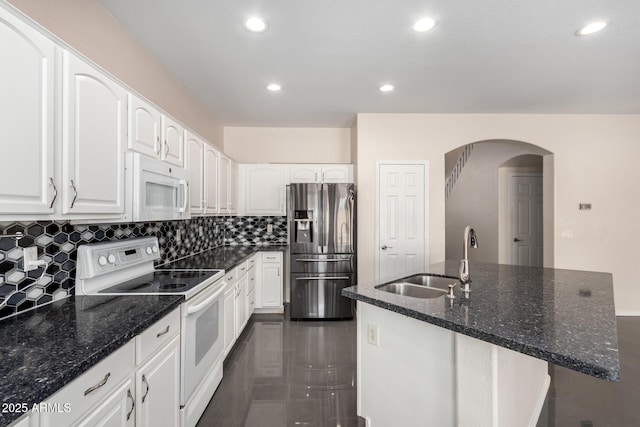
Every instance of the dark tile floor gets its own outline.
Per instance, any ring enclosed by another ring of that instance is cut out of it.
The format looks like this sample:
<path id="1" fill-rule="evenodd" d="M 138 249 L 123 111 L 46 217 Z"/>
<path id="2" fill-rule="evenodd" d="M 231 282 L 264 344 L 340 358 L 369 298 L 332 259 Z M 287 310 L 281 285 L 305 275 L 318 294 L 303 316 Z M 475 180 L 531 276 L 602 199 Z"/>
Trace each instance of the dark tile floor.
<path id="1" fill-rule="evenodd" d="M 356 416 L 356 321 L 326 322 L 294 322 L 277 315 L 254 315 L 225 362 L 223 380 L 199 422 L 198 427 L 213 426 L 229 427 L 252 426 L 270 427 L 293 426 L 364 426 L 364 422 Z M 600 380 L 563 368 L 550 365 L 552 383 L 537 427 L 625 427 L 640 426 L 640 317 L 618 318 L 618 327 L 621 369 L 621 381 L 616 383 Z"/>
<path id="2" fill-rule="evenodd" d="M 294 426 L 339 426 L 344 427 L 359 426 L 356 411 L 356 321 L 291 321 L 278 315 L 254 315 L 225 361 L 223 380 L 200 420 L 197 426 L 250 426 L 271 427 Z"/>

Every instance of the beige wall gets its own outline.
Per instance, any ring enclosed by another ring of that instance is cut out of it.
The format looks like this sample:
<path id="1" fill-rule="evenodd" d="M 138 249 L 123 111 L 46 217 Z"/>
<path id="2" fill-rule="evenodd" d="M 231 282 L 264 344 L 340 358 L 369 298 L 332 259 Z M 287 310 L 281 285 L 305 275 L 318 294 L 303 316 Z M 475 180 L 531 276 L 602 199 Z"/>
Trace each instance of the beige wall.
<path id="1" fill-rule="evenodd" d="M 638 180 L 634 173 L 640 153 L 640 115 L 447 115 L 425 114 L 359 114 L 358 119 L 357 153 L 358 213 L 358 267 L 359 281 L 372 281 L 374 277 L 375 228 L 374 223 L 375 195 L 375 160 L 426 160 L 430 161 L 429 174 L 429 263 L 439 262 L 445 259 L 444 153 L 470 142 L 492 139 L 508 139 L 527 142 L 553 152 L 554 172 L 555 221 L 553 242 L 556 268 L 613 272 L 617 314 L 640 314 L 640 288 L 637 284 L 636 264 L 637 238 L 640 234 L 640 204 Z M 560 230 L 569 229 L 574 231 L 575 239 L 559 239 Z M 579 202 L 593 203 L 592 211 L 578 211 Z"/>
<path id="2" fill-rule="evenodd" d="M 204 105 L 187 92 L 185 88 L 147 51 L 95 0 L 57 0 L 53 1 L 35 0 L 7 0 L 12 4 L 45 28 L 117 78 L 220 148 L 223 148 L 223 132 L 221 123 L 213 116 Z"/>
<path id="3" fill-rule="evenodd" d="M 279 163 L 351 163 L 351 128 L 279 128 L 257 127 L 224 127 L 225 152 L 239 162 L 248 162 L 263 163 L 268 162 Z"/>

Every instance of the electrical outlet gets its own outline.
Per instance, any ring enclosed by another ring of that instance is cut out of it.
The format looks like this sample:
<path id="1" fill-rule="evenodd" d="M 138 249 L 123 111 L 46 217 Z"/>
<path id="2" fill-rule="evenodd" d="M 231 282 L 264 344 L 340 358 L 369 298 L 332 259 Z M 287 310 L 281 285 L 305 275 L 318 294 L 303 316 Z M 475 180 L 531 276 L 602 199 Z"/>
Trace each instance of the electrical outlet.
<path id="1" fill-rule="evenodd" d="M 273 225 L 271 224 L 267 224 L 267 232 L 268 234 L 272 234 L 273 232 Z"/>
<path id="2" fill-rule="evenodd" d="M 378 326 L 369 324 L 368 327 L 368 340 L 369 344 L 371 344 L 377 346 L 379 345 L 379 328 Z"/>
<path id="3" fill-rule="evenodd" d="M 181 240 L 181 234 L 182 234 L 180 229 L 177 229 L 176 232 L 176 242 L 180 242 Z"/>
<path id="4" fill-rule="evenodd" d="M 198 230 L 199 235 L 201 238 L 204 234 L 204 230 L 202 226 L 200 226 Z"/>
<path id="5" fill-rule="evenodd" d="M 23 270 L 26 272 L 37 269 L 39 266 L 34 262 L 38 260 L 38 252 L 37 247 L 33 247 L 25 248 L 23 250 L 23 266 L 24 266 Z"/>

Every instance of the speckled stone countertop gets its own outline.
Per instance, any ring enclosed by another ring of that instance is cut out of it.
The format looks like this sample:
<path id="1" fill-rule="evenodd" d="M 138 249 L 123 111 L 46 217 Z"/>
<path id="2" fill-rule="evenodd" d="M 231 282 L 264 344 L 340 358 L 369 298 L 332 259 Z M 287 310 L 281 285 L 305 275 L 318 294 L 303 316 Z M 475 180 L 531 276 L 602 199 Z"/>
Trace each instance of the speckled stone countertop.
<path id="1" fill-rule="evenodd" d="M 377 283 L 354 286 L 343 290 L 344 296 L 383 308 L 510 349 L 595 377 L 612 381 L 619 381 L 619 362 L 616 321 L 613 296 L 612 275 L 608 273 L 523 267 L 497 264 L 470 263 L 471 280 L 469 298 L 465 298 L 461 290 L 456 286 L 454 301 L 447 298 L 420 299 L 399 295 L 376 289 Z M 428 272 L 437 275 L 458 276 L 458 261 L 448 261 L 428 267 Z"/>
<path id="2" fill-rule="evenodd" d="M 273 251 L 282 252 L 286 250 L 287 246 L 283 245 L 244 246 L 238 245 L 236 246 L 228 246 L 220 247 L 202 252 L 158 267 L 159 268 L 171 268 L 184 269 L 188 268 L 201 269 L 223 269 L 227 271 L 232 269 L 254 253 L 264 251 Z"/>
<path id="3" fill-rule="evenodd" d="M 99 296 L 71 297 L 0 322 L 0 404 L 25 403 L 30 407 L 36 403 L 40 403 L 180 305 L 183 296 L 136 296 L 117 297 Z M 5 426 L 23 414 L 0 411 L 0 426 Z"/>

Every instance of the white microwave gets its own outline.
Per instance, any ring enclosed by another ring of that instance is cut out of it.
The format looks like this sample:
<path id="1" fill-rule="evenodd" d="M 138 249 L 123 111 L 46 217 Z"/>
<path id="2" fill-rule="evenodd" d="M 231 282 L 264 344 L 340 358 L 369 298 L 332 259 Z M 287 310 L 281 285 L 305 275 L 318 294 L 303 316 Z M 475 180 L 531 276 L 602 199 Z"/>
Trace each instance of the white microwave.
<path id="1" fill-rule="evenodd" d="M 130 191 L 130 202 L 132 222 L 164 220 L 172 220 L 187 219 L 191 218 L 189 206 L 189 175 L 187 170 L 138 153 L 127 153 L 127 184 Z"/>

